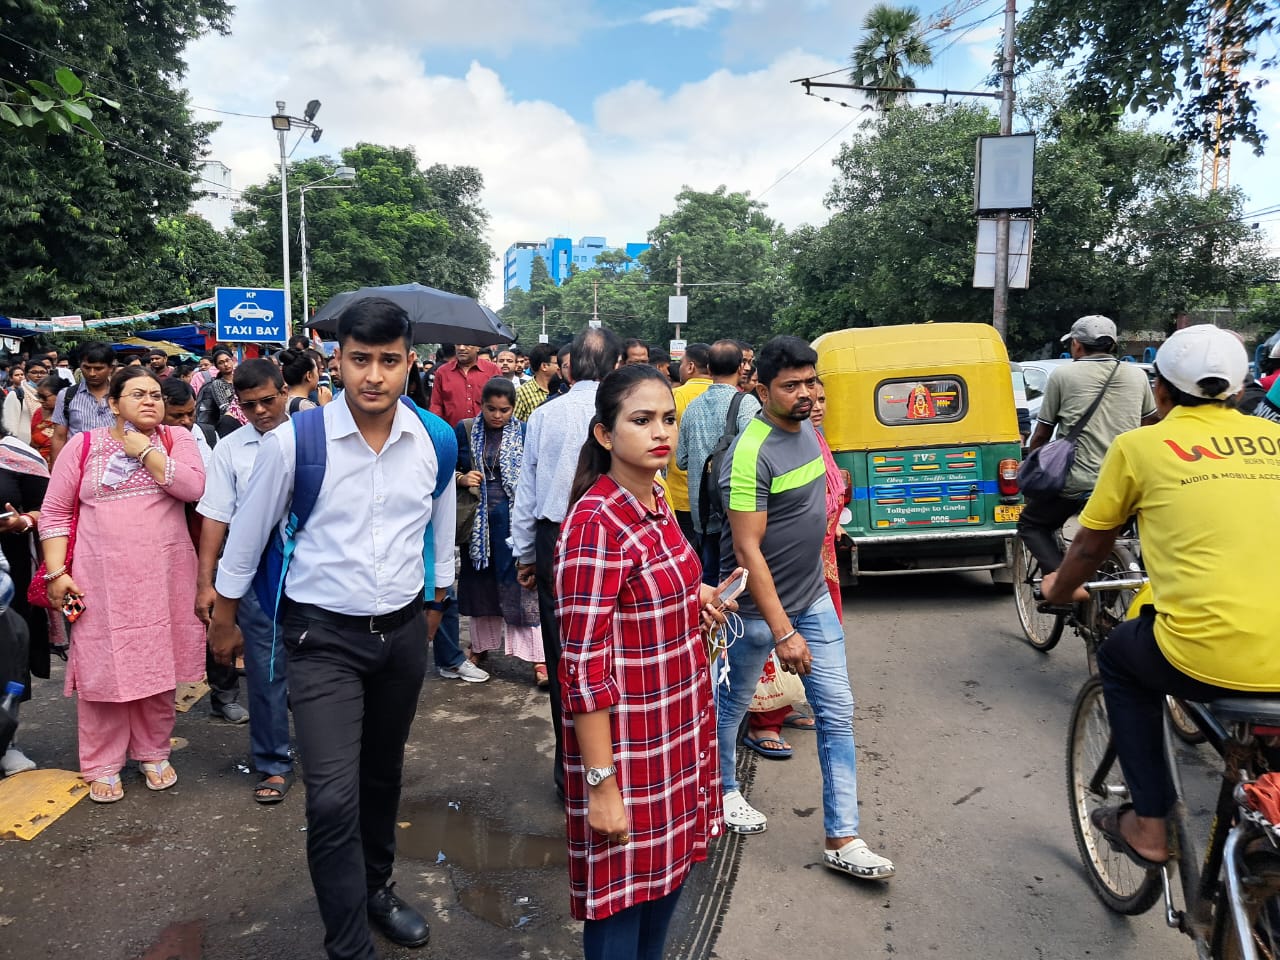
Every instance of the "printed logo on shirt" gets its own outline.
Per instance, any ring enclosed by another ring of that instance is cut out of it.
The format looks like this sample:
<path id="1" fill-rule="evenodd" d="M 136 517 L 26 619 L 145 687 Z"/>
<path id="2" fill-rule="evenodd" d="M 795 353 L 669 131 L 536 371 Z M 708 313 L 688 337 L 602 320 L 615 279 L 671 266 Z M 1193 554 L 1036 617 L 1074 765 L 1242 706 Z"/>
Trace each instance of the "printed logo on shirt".
<path id="1" fill-rule="evenodd" d="M 1193 445 L 1189 453 L 1176 442 L 1168 439 L 1164 441 L 1179 458 L 1187 462 L 1195 462 L 1205 458 L 1216 460 L 1222 460 L 1236 456 L 1248 458 L 1262 456 L 1274 457 L 1280 454 L 1280 444 L 1273 436 L 1252 436 L 1211 436 L 1212 451 L 1199 444 Z"/>
<path id="2" fill-rule="evenodd" d="M 1220 460 L 1225 458 L 1209 451 L 1200 445 L 1194 445 L 1190 453 L 1181 448 L 1181 446 L 1172 440 L 1163 441 L 1168 445 L 1179 458 L 1187 462 L 1196 462 L 1206 457 Z"/>

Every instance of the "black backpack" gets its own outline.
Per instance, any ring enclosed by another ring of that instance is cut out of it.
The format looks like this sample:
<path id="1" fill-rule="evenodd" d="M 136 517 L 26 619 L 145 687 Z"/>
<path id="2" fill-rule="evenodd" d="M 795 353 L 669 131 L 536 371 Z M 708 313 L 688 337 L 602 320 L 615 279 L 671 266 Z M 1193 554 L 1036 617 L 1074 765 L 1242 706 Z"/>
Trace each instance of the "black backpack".
<path id="1" fill-rule="evenodd" d="M 700 476 L 699 518 L 702 530 L 705 534 L 709 529 L 709 523 L 713 518 L 723 522 L 726 514 L 719 481 L 723 459 L 731 447 L 738 433 L 738 416 L 741 404 L 746 394 L 738 391 L 730 402 L 723 433 L 704 462 Z"/>

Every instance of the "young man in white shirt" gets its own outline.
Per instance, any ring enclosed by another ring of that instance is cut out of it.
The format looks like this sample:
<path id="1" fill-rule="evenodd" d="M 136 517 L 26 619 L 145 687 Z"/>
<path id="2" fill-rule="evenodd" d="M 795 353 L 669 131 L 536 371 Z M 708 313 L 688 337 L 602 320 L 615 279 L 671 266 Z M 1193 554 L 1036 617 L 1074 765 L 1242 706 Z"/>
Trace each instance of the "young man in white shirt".
<path id="1" fill-rule="evenodd" d="M 398 945 L 420 947 L 429 940 L 428 922 L 390 887 L 404 752 L 426 670 L 428 637 L 438 626 L 443 600 L 454 578 L 456 487 L 447 481 L 438 499 L 432 497 L 442 465 L 452 478 L 452 466 L 437 457 L 435 442 L 419 415 L 400 401 L 412 363 L 411 326 L 404 310 L 383 298 L 365 298 L 346 306 L 337 330 L 344 394 L 319 410 L 307 411 L 263 437 L 250 481 L 232 522 L 217 575 L 209 643 L 222 663 L 236 654 L 236 600 L 249 592 L 264 547 L 289 510 L 294 494 L 296 436 L 303 418 L 323 417 L 327 463 L 314 508 L 295 540 L 295 551 L 283 585 L 284 609 L 278 635 L 287 652 L 290 698 L 306 787 L 308 861 L 331 960 L 370 960 L 376 956 L 369 920 Z M 433 568 L 424 569 L 424 537 L 432 531 Z M 424 619 L 424 586 L 434 598 Z"/>
<path id="2" fill-rule="evenodd" d="M 234 372 L 232 385 L 241 408 L 249 418 L 249 423 L 227 434 L 214 448 L 206 474 L 206 488 L 196 510 L 203 519 L 201 524 L 196 602 L 196 614 L 208 627 L 215 599 L 214 576 L 227 531 L 244 497 L 264 435 L 287 421 L 287 394 L 279 367 L 272 360 L 258 359 L 243 362 Z M 250 590 L 238 606 L 237 623 L 244 641 L 251 759 L 259 777 L 253 796 L 258 803 L 273 804 L 282 801 L 295 780 L 290 752 L 288 699 L 283 645 L 275 643 L 275 627 Z"/>

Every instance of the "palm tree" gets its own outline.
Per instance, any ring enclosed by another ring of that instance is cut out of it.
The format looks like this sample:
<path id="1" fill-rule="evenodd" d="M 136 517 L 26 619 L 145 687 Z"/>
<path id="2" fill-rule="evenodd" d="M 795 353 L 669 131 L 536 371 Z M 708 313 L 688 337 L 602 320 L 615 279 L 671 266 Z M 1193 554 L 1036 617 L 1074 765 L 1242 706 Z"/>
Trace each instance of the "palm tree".
<path id="1" fill-rule="evenodd" d="M 928 42 L 921 38 L 919 14 L 915 8 L 878 4 L 868 13 L 863 22 L 864 36 L 851 53 L 850 81 L 856 85 L 887 87 L 915 88 L 915 80 L 905 72 L 910 67 L 926 67 L 932 64 L 932 52 Z M 873 95 L 880 109 L 889 109 L 902 94 L 891 91 L 876 91 Z"/>

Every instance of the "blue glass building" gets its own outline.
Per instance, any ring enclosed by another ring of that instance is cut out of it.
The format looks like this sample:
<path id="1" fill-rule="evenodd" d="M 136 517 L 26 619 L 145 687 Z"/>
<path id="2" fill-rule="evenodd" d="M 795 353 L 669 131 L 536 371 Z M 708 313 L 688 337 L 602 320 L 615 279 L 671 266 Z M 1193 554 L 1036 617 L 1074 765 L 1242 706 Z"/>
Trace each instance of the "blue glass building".
<path id="1" fill-rule="evenodd" d="M 528 290 L 532 265 L 534 256 L 541 256 L 553 281 L 559 286 L 569 278 L 571 267 L 583 272 L 594 267 L 597 256 L 607 251 L 621 249 L 633 262 L 625 266 L 626 270 L 638 268 L 638 255 L 649 247 L 649 243 L 628 243 L 620 248 L 608 246 L 604 237 L 586 236 L 575 245 L 568 237 L 551 237 L 542 242 L 520 241 L 509 246 L 504 257 L 504 300 L 514 288 Z"/>

